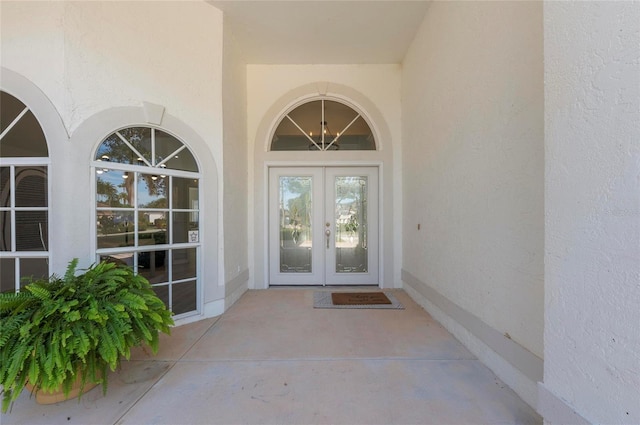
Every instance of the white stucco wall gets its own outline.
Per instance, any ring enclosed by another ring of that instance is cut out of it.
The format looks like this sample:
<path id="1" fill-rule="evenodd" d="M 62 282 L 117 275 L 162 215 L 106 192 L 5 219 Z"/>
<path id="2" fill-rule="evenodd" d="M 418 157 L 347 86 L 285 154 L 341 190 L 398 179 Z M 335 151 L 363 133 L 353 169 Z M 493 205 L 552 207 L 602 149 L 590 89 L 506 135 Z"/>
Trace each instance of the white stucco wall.
<path id="1" fill-rule="evenodd" d="M 543 65 L 542 6 L 540 2 L 434 2 L 428 10 L 424 21 L 403 63 L 402 85 L 404 214 L 403 219 L 403 271 L 412 277 L 404 280 L 426 295 L 426 289 L 442 296 L 475 320 L 481 320 L 493 334 L 505 337 L 539 358 L 543 356 L 543 244 L 544 240 L 543 199 L 544 182 L 543 149 Z M 507 382 L 530 403 L 535 405 L 535 378 L 522 386 Z"/>
<path id="2" fill-rule="evenodd" d="M 246 290 L 248 281 L 248 233 L 247 229 L 248 213 L 247 207 L 248 191 L 247 116 L 246 64 L 243 57 L 241 48 L 229 27 L 225 21 L 224 31 L 223 78 L 222 90 L 223 100 L 224 134 L 223 139 L 224 171 L 223 181 L 224 217 L 223 221 L 225 270 L 224 280 L 227 304 L 231 304 Z"/>
<path id="3" fill-rule="evenodd" d="M 384 175 L 381 179 L 383 196 L 384 248 L 383 262 L 387 263 L 381 279 L 386 287 L 400 286 L 401 237 L 398 218 L 401 213 L 401 180 L 399 175 L 401 150 L 400 97 L 400 85 L 401 67 L 396 64 L 383 65 L 248 65 L 247 70 L 247 135 L 249 139 L 250 207 L 251 214 L 249 218 L 251 243 L 250 262 L 253 266 L 252 286 L 260 288 L 265 287 L 267 280 L 265 263 L 267 255 L 265 245 L 267 235 L 264 225 L 265 210 L 264 162 L 285 156 L 290 164 L 327 160 L 326 165 L 333 164 L 327 155 L 295 152 L 273 152 L 266 154 L 270 136 L 263 131 L 271 124 L 275 124 L 283 110 L 274 111 L 274 106 L 287 101 L 294 102 L 296 95 L 305 96 L 314 95 L 304 91 L 306 87 L 313 86 L 316 96 L 325 89 L 329 95 L 340 95 L 365 109 L 369 106 L 376 109 L 375 116 L 368 117 L 383 130 L 378 141 L 381 151 L 375 152 L 363 152 L 353 151 L 340 153 L 344 162 L 353 163 L 365 159 L 384 162 Z"/>
<path id="4" fill-rule="evenodd" d="M 65 6 L 63 2 L 17 2 L 1 1 L 0 6 L 0 66 L 7 67 L 19 73 L 33 82 L 42 89 L 46 87 L 46 94 L 55 106 L 60 110 L 64 104 L 65 95 L 64 80 L 64 14 Z"/>
<path id="5" fill-rule="evenodd" d="M 544 2 L 545 90 L 545 153 L 546 183 L 545 206 L 546 214 L 545 245 L 545 363 L 543 392 L 550 393 L 591 423 L 616 424 L 640 424 L 640 2 Z M 548 406 L 542 406 L 547 423 L 562 423 L 566 418 Z"/>
<path id="6" fill-rule="evenodd" d="M 166 115 L 179 122 L 174 128 L 185 126 L 197 135 L 199 146 L 191 146 L 195 152 L 203 152 L 198 158 L 204 175 L 202 182 L 207 200 L 203 201 L 202 224 L 215 230 L 223 224 L 216 221 L 222 217 L 222 191 L 217 176 L 208 179 L 207 174 L 222 169 L 222 45 L 223 39 L 222 12 L 204 2 L 20 2 L 2 1 L 0 5 L 1 33 L 1 65 L 25 77 L 49 98 L 59 114 L 70 137 L 68 144 L 51 153 L 53 186 L 51 203 L 52 215 L 51 228 L 64 233 L 64 239 L 51 237 L 51 250 L 55 261 L 52 272 L 61 273 L 69 258 L 79 256 L 85 265 L 93 261 L 90 217 L 93 209 L 89 165 L 92 153 L 100 140 L 116 128 L 102 129 L 100 134 L 86 127 L 95 116 L 114 117 L 118 108 L 136 108 L 139 113 L 144 102 L 162 105 Z M 218 285 L 223 273 L 221 247 L 224 243 L 216 238 L 212 251 L 205 253 L 204 258 L 215 259 L 204 264 L 205 276 L 204 300 L 207 305 L 224 298 L 224 288 Z M 144 115 L 133 113 L 118 125 L 145 124 Z M 209 312 L 222 311 L 223 301 L 208 308 Z M 82 128 L 82 137 L 75 134 Z"/>

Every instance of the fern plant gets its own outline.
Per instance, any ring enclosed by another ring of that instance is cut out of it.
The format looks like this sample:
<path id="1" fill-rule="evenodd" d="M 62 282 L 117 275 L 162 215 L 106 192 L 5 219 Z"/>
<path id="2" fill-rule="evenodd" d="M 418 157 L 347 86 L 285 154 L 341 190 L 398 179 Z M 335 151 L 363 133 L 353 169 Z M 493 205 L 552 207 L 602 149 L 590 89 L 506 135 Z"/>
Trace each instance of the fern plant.
<path id="1" fill-rule="evenodd" d="M 0 293 L 0 385 L 2 389 L 2 412 L 6 412 L 11 404 L 19 396 L 27 381 L 37 389 L 46 392 L 52 392 L 61 388 L 67 398 L 74 382 L 79 377 L 81 395 L 86 382 L 101 383 L 106 394 L 108 370 L 116 370 L 122 358 L 129 359 L 131 347 L 146 344 L 157 354 L 160 331 L 169 335 L 173 319 L 163 302 L 158 298 L 145 278 L 134 274 L 131 268 L 108 262 L 95 264 L 76 275 L 78 259 L 74 259 L 69 264 L 63 277 L 53 276 L 47 280 L 33 280 L 17 293 Z"/>

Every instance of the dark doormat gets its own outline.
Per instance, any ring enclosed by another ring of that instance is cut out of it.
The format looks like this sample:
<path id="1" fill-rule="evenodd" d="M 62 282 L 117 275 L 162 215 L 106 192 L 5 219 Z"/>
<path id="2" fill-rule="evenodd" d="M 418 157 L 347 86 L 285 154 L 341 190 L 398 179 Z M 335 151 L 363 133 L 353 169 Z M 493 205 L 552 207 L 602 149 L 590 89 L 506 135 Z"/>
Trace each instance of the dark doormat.
<path id="1" fill-rule="evenodd" d="M 404 307 L 391 293 L 377 292 L 323 292 L 314 292 L 314 308 L 358 309 L 404 309 Z"/>
<path id="2" fill-rule="evenodd" d="M 359 305 L 382 304 L 393 304 L 383 292 L 335 292 L 331 294 L 332 301 L 334 305 Z"/>

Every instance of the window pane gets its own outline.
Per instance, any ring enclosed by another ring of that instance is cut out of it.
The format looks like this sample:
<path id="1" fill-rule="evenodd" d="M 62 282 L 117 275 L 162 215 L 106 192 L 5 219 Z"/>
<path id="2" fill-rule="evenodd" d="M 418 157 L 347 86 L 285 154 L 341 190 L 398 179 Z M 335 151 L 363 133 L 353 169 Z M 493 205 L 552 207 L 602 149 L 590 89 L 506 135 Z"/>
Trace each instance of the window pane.
<path id="1" fill-rule="evenodd" d="M 313 150 L 317 149 L 309 139 L 307 135 L 321 145 L 320 141 L 322 126 L 322 108 L 321 101 L 312 101 L 296 108 L 288 114 L 291 120 L 285 116 L 281 121 L 276 130 L 272 141 L 271 150 L 276 151 Z"/>
<path id="2" fill-rule="evenodd" d="M 171 156 L 169 160 L 165 162 L 167 168 L 180 170 L 197 172 L 198 170 L 197 164 L 191 152 L 186 148 L 176 153 L 176 150 L 185 145 L 173 136 L 159 130 L 155 130 L 155 142 L 156 164 L 158 164 L 168 157 Z"/>
<path id="3" fill-rule="evenodd" d="M 21 287 L 29 283 L 30 280 L 37 279 L 48 279 L 49 275 L 49 271 L 48 260 L 44 258 L 21 258 L 20 263 L 20 283 Z M 25 282 L 25 278 L 27 279 Z"/>
<path id="4" fill-rule="evenodd" d="M 197 299 L 196 294 L 196 281 L 191 281 L 172 285 L 172 310 L 176 315 L 196 310 Z"/>
<path id="5" fill-rule="evenodd" d="M 43 132 L 37 120 L 31 111 L 29 111 L 22 116 L 3 138 L 0 142 L 0 157 L 48 157 L 47 143 Z M 5 92 L 0 92 L 0 99 L 0 127 L 3 131 L 14 122 L 21 112 L 24 110 L 25 106 L 22 102 Z"/>
<path id="6" fill-rule="evenodd" d="M 138 213 L 138 234 L 139 246 L 165 244 L 169 243 L 167 230 L 169 213 L 167 212 L 151 211 L 145 212 L 143 211 Z"/>
<path id="7" fill-rule="evenodd" d="M 198 212 L 174 212 L 172 224 L 173 228 L 173 243 L 195 243 L 199 242 L 199 229 Z"/>
<path id="8" fill-rule="evenodd" d="M 15 259 L 9 258 L 2 258 L 0 261 L 0 292 L 15 291 Z"/>
<path id="9" fill-rule="evenodd" d="M 372 130 L 364 119 L 356 110 L 339 102 L 327 100 L 315 100 L 297 107 L 281 120 L 272 139 L 271 150 L 278 151 L 316 150 L 320 149 L 327 150 L 375 150 L 376 146 Z M 313 139 L 314 143 L 309 138 Z"/>
<path id="10" fill-rule="evenodd" d="M 169 286 L 165 285 L 166 286 L 153 286 L 152 288 L 160 300 L 162 300 L 166 307 L 168 308 L 170 307 L 169 300 Z"/>
<path id="11" fill-rule="evenodd" d="M 167 250 L 160 250 L 156 251 L 147 251 L 138 253 L 138 273 L 146 278 L 152 284 L 163 283 L 168 281 L 167 256 Z"/>
<path id="12" fill-rule="evenodd" d="M 0 167 L 0 207 L 10 207 L 11 205 L 10 175 L 10 167 Z"/>
<path id="13" fill-rule="evenodd" d="M 108 171 L 98 170 L 99 173 L 96 180 L 96 185 L 97 195 L 96 197 L 97 207 L 109 207 L 120 208 L 133 206 L 134 192 L 133 183 L 135 179 L 135 173 L 130 173 L 114 170 Z"/>
<path id="14" fill-rule="evenodd" d="M 168 208 L 167 193 L 167 186 L 169 181 L 169 177 L 164 177 L 154 174 L 140 174 L 138 180 L 138 206 L 146 208 Z"/>
<path id="15" fill-rule="evenodd" d="M 0 133 L 4 132 L 7 127 L 11 124 L 26 107 L 22 102 L 13 96 L 8 93 L 4 92 L 0 92 Z"/>
<path id="16" fill-rule="evenodd" d="M 193 179 L 181 178 L 173 177 L 173 208 L 180 209 L 198 209 L 199 192 L 198 191 L 198 179 Z"/>
<path id="17" fill-rule="evenodd" d="M 48 195 L 47 180 L 47 167 L 42 167 L 32 166 L 30 167 L 15 167 L 15 189 L 16 187 L 15 202 L 17 207 L 46 207 Z"/>
<path id="18" fill-rule="evenodd" d="M 15 211 L 16 223 L 16 251 L 46 251 L 48 239 L 48 220 L 46 211 Z"/>
<path id="19" fill-rule="evenodd" d="M 108 211 L 97 211 L 97 244 L 98 248 L 112 248 L 130 246 L 134 246 L 134 213 L 123 211 L 114 212 Z"/>
<path id="20" fill-rule="evenodd" d="M 340 150 L 376 150 L 373 133 L 363 117 L 359 117 L 349 128 L 342 132 L 338 140 Z"/>
<path id="21" fill-rule="evenodd" d="M 106 139 L 103 142 L 99 147 L 96 154 L 96 160 L 104 162 L 109 162 L 125 164 L 137 164 L 137 156 L 116 134 L 112 134 Z M 106 163 L 104 167 L 108 167 Z"/>
<path id="22" fill-rule="evenodd" d="M 124 137 L 142 156 L 145 159 L 152 165 L 151 150 L 151 128 L 137 127 L 133 127 L 120 130 L 118 133 Z M 134 163 L 141 165 L 145 164 L 141 159 L 136 156 Z"/>
<path id="23" fill-rule="evenodd" d="M 105 261 L 113 263 L 118 265 L 131 267 L 132 269 L 134 266 L 134 253 L 120 253 L 116 254 L 100 255 L 100 261 Z"/>
<path id="24" fill-rule="evenodd" d="M 296 127 L 301 127 L 304 133 L 309 135 L 314 138 L 320 135 L 322 127 L 322 101 L 316 100 L 304 104 L 296 108 L 287 115 L 297 124 L 297 126 L 293 125 L 289 119 L 285 117 L 286 121 L 292 124 L 287 124 L 282 130 L 286 129 L 285 135 L 296 135 L 300 134 L 300 130 Z"/>
<path id="25" fill-rule="evenodd" d="M 172 250 L 172 264 L 173 272 L 172 281 L 196 277 L 196 248 L 192 248 L 188 249 Z"/>
<path id="26" fill-rule="evenodd" d="M 0 212 L 0 251 L 11 251 L 11 247 L 12 243 L 11 234 L 12 225 L 11 216 L 11 211 L 4 210 Z"/>

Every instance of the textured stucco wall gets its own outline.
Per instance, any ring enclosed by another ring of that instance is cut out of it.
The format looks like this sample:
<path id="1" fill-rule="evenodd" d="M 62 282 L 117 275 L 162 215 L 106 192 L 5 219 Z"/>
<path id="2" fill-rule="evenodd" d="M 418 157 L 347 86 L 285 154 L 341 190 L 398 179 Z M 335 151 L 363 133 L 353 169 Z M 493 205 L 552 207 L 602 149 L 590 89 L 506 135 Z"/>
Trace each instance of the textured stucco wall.
<path id="1" fill-rule="evenodd" d="M 403 267 L 451 300 L 542 357 L 543 303 L 543 202 L 542 39 L 541 4 L 534 2 L 439 2 L 431 5 L 424 23 L 403 64 L 403 104 L 404 258 Z"/>
<path id="2" fill-rule="evenodd" d="M 595 423 L 640 424 L 640 2 L 544 2 L 545 83 L 545 207 L 546 213 L 545 246 L 545 360 L 544 383 L 545 388 L 589 421 Z M 548 423 L 554 423 L 553 412 L 547 412 Z"/>
<path id="3" fill-rule="evenodd" d="M 538 2 L 434 2 L 428 10 L 424 21 L 404 60 L 402 80 L 404 214 L 403 219 L 403 269 L 420 285 L 427 286 L 506 337 L 540 358 L 543 353 L 543 238 L 544 234 L 543 203 L 544 180 L 543 149 L 543 68 L 542 5 Z M 509 382 L 518 392 L 536 395 L 535 381 L 530 380 L 521 387 Z M 526 400 L 535 404 L 535 395 Z"/>
<path id="4" fill-rule="evenodd" d="M 88 129 L 93 118 L 128 108 L 140 110 L 144 102 L 162 105 L 166 116 L 171 116 L 198 136 L 198 146 L 192 146 L 194 151 L 204 153 L 198 157 L 203 171 L 203 186 L 212 181 L 215 187 L 203 187 L 209 197 L 202 201 L 201 222 L 212 231 L 220 226 L 215 222 L 222 214 L 222 192 L 217 186 L 218 178 L 207 178 L 210 174 L 222 169 L 222 72 L 223 32 L 221 11 L 204 2 L 116 2 L 106 1 L 84 2 L 23 2 L 1 1 L 0 5 L 1 65 L 23 76 L 50 99 L 71 138 L 65 145 L 58 145 L 52 153 L 52 176 L 51 227 L 64 236 L 64 241 L 52 238 L 51 249 L 55 267 L 52 272 L 63 273 L 61 257 L 78 255 L 85 264 L 93 261 L 90 216 L 93 209 L 89 162 L 93 150 L 101 139 L 126 121 L 115 122 L 113 128 L 105 129 L 99 134 Z M 222 252 L 215 247 L 224 245 L 216 239 L 211 252 L 204 252 L 206 274 L 204 300 L 208 303 L 224 298 L 224 288 L 218 285 L 222 273 Z M 133 113 L 125 117 L 128 125 L 145 124 L 144 115 Z"/>

